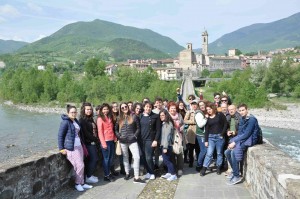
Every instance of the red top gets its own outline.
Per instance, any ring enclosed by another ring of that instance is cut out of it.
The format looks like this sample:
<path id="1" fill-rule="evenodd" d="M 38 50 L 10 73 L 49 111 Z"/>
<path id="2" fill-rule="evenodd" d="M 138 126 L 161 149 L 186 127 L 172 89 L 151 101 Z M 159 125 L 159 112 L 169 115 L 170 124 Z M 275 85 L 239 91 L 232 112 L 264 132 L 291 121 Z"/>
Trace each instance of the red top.
<path id="1" fill-rule="evenodd" d="M 107 141 L 115 141 L 117 139 L 114 133 L 113 127 L 113 123 L 111 118 L 110 120 L 107 116 L 105 121 L 103 121 L 101 117 L 98 117 L 97 120 L 98 134 L 101 144 L 103 148 L 107 148 L 106 140 Z"/>

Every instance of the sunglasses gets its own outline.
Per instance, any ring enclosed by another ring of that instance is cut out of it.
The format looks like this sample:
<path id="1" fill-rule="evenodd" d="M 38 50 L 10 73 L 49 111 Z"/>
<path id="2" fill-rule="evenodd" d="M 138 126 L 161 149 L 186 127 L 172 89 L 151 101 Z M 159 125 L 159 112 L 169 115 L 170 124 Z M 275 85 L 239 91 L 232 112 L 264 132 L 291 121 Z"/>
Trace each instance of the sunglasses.
<path id="1" fill-rule="evenodd" d="M 124 106 L 120 108 L 123 110 L 129 108 L 127 107 L 129 106 Z"/>

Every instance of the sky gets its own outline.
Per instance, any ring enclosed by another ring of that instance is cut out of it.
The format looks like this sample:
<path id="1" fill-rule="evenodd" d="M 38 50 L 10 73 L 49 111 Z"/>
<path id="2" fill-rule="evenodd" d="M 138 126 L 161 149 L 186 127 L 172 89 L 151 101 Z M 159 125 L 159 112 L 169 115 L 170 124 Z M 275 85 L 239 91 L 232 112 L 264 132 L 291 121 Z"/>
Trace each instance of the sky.
<path id="1" fill-rule="evenodd" d="M 225 34 L 232 32 L 240 28 L 257 23 L 267 23 L 291 16 L 296 13 L 300 12 L 300 0 L 286 0 L 282 1 L 268 0 L 180 0 L 78 0 L 0 0 L 0 39 L 7 40 L 13 40 L 31 42 L 36 41 L 44 37 L 49 36 L 60 29 L 65 25 L 79 21 L 91 21 L 99 19 L 137 28 L 149 29 L 162 35 L 169 37 L 185 48 L 187 43 L 192 43 L 194 48 L 201 48 L 201 33 L 207 29 L 209 44 Z"/>

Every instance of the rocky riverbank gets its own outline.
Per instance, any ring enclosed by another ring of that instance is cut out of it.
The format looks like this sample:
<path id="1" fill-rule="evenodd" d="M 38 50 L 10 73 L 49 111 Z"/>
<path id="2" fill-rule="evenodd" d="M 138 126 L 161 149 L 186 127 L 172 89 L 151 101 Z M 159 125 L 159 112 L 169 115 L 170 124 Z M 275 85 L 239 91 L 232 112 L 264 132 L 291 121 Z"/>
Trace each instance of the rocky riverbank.
<path id="1" fill-rule="evenodd" d="M 270 110 L 264 109 L 251 109 L 249 110 L 251 114 L 255 115 L 260 125 L 265 126 L 279 128 L 287 129 L 300 130 L 300 105 L 298 104 L 294 104 L 290 103 L 292 104 L 283 104 L 287 106 L 287 110 L 283 110 L 269 109 Z"/>
<path id="2" fill-rule="evenodd" d="M 5 101 L 3 104 L 7 105 L 14 108 L 18 108 L 17 109 L 31 112 L 44 113 L 54 113 L 61 114 L 66 112 L 66 108 L 56 107 L 48 107 L 39 105 L 35 106 L 23 104 L 14 104 L 13 102 L 9 101 Z"/>

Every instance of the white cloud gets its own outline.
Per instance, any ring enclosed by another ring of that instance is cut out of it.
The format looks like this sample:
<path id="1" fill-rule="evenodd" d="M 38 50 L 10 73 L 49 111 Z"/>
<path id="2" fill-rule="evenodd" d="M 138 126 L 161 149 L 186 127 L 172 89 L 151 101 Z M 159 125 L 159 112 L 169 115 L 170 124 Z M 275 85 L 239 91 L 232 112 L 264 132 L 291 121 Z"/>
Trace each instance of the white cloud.
<path id="1" fill-rule="evenodd" d="M 29 2 L 28 4 L 27 2 L 27 6 L 29 9 L 38 13 L 42 13 L 43 12 L 43 8 L 39 6 L 38 5 L 31 2 Z"/>
<path id="2" fill-rule="evenodd" d="M 11 18 L 20 16 L 20 12 L 14 7 L 8 4 L 1 6 L 0 7 L 0 15 L 3 17 L 9 17 Z"/>

